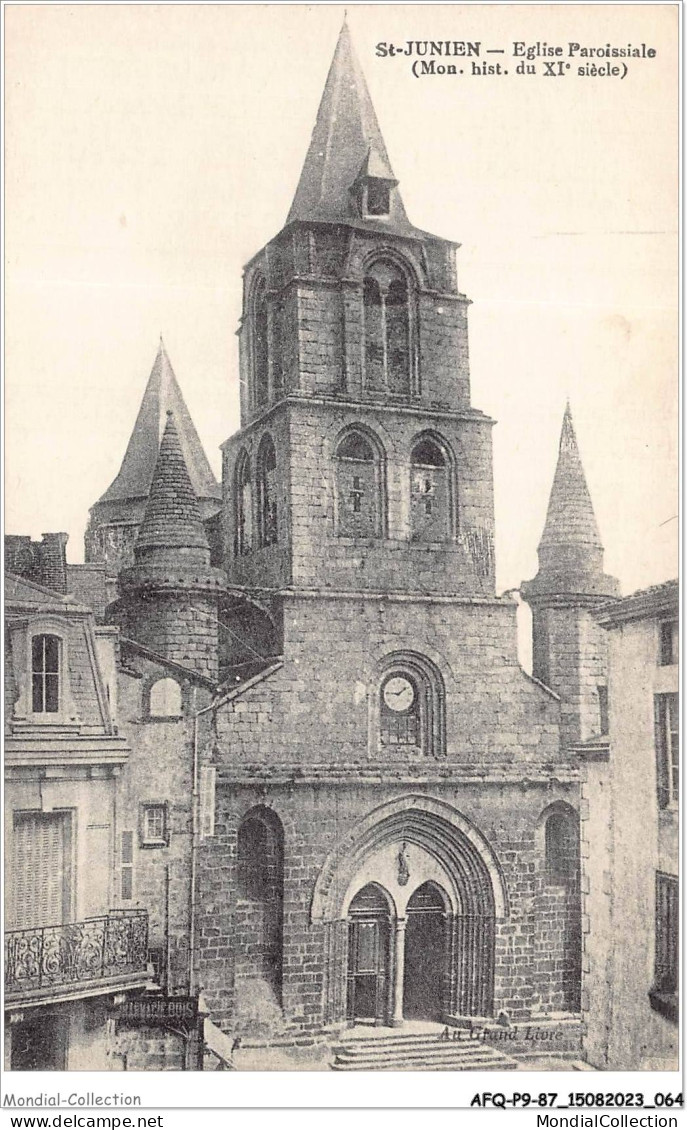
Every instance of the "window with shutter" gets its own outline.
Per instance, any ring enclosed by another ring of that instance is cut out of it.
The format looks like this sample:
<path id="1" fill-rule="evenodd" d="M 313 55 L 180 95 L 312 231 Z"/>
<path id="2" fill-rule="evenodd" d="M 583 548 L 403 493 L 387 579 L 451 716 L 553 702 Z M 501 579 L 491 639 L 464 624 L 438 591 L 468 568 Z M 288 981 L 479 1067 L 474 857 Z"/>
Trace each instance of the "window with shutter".
<path id="1" fill-rule="evenodd" d="M 654 983 L 649 994 L 652 1007 L 666 1017 L 677 1022 L 678 1018 L 679 958 L 679 886 L 677 877 L 660 872 L 656 872 L 655 934 L 655 956 Z"/>
<path id="2" fill-rule="evenodd" d="M 677 807 L 679 793 L 679 710 L 677 693 L 657 694 L 654 699 L 655 717 L 655 732 L 657 767 L 657 794 L 660 808 Z"/>
<path id="3" fill-rule="evenodd" d="M 14 926 L 21 929 L 61 924 L 69 919 L 70 901 L 70 815 L 62 812 L 45 812 L 15 813 L 14 822 L 12 881 Z"/>

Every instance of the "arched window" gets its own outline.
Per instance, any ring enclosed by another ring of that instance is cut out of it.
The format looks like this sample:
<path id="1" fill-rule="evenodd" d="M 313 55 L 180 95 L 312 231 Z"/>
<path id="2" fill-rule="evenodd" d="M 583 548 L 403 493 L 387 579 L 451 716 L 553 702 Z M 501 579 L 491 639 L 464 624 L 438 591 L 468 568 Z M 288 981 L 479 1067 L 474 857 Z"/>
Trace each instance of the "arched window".
<path id="1" fill-rule="evenodd" d="M 261 441 L 258 453 L 257 466 L 258 512 L 258 523 L 259 543 L 261 547 L 277 544 L 278 540 L 277 506 L 276 489 L 276 454 L 274 444 L 271 437 L 267 433 Z"/>
<path id="2" fill-rule="evenodd" d="M 254 297 L 253 344 L 253 352 L 255 403 L 259 406 L 267 404 L 269 397 L 269 329 L 267 294 L 265 280 L 260 280 L 256 288 Z"/>
<path id="3" fill-rule="evenodd" d="M 448 540 L 451 535 L 451 504 L 449 470 L 446 457 L 439 444 L 432 438 L 424 437 L 415 444 L 411 454 L 411 538 L 415 541 L 439 542 Z"/>
<path id="4" fill-rule="evenodd" d="M 336 473 L 336 495 L 337 531 L 341 536 L 360 537 L 379 537 L 382 527 L 381 486 L 381 471 L 377 454 L 369 438 L 356 429 L 347 433 L 338 444 L 335 455 Z"/>
<path id="5" fill-rule="evenodd" d="M 545 864 L 549 882 L 561 883 L 573 880 L 577 877 L 579 869 L 579 836 L 576 820 L 572 813 L 561 811 L 553 811 L 545 821 Z"/>
<path id="6" fill-rule="evenodd" d="M 283 951 L 283 909 L 284 841 L 283 828 L 276 812 L 260 804 L 247 812 L 239 828 L 237 837 L 238 897 L 251 902 L 250 913 L 238 913 L 234 926 L 235 936 L 237 1007 L 252 1004 L 256 986 L 262 993 L 266 981 L 279 1003 L 281 998 Z"/>
<path id="7" fill-rule="evenodd" d="M 249 899 L 262 899 L 266 897 L 269 877 L 268 870 L 268 830 L 263 821 L 256 817 L 248 817 L 240 826 L 238 834 L 238 887 L 240 896 Z"/>
<path id="8" fill-rule="evenodd" d="M 412 755 L 441 756 L 444 751 L 444 703 L 443 682 L 437 669 L 426 659 L 413 653 L 389 658 L 384 666 L 378 692 L 378 751 L 384 755 L 399 758 Z"/>
<path id="9" fill-rule="evenodd" d="M 409 291 L 406 276 L 398 267 L 386 261 L 378 261 L 370 267 L 364 280 L 363 292 L 365 342 L 365 381 L 368 389 L 385 391 L 392 394 L 408 396 L 411 391 L 411 336 Z"/>
<path id="10" fill-rule="evenodd" d="M 176 680 L 168 677 L 160 679 L 150 687 L 149 708 L 149 716 L 154 717 L 179 717 L 182 713 L 182 702 L 181 689 Z"/>
<path id="11" fill-rule="evenodd" d="M 250 463 L 247 453 L 242 451 L 237 461 L 235 472 L 234 494 L 235 500 L 235 525 L 234 548 L 235 556 L 241 556 L 250 552 L 252 548 L 253 532 L 253 514 L 252 487 Z"/>
<path id="12" fill-rule="evenodd" d="M 60 637 L 50 634 L 42 634 L 32 637 L 32 713 L 58 713 L 60 708 Z"/>

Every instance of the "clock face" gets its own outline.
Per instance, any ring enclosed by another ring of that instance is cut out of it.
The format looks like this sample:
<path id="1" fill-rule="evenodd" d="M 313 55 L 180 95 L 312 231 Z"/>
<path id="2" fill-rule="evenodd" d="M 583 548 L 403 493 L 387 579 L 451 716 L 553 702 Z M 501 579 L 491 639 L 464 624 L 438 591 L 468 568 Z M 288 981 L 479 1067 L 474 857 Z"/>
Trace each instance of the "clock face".
<path id="1" fill-rule="evenodd" d="M 404 712 L 409 710 L 415 701 L 416 693 L 415 688 L 408 678 L 401 676 L 393 676 L 385 684 L 383 690 L 384 702 L 389 709 L 396 712 Z"/>

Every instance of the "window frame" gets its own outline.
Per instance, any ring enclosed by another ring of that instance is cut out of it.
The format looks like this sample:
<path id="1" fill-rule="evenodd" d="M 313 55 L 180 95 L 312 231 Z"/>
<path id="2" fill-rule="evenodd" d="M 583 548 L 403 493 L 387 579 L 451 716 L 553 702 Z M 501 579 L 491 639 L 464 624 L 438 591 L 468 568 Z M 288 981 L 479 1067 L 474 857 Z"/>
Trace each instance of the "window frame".
<path id="1" fill-rule="evenodd" d="M 63 657 L 62 638 L 54 632 L 42 631 L 31 633 L 29 652 L 31 671 L 30 695 L 31 701 L 31 714 L 35 717 L 49 715 L 57 718 L 62 714 L 63 694 Z M 46 641 L 54 641 L 56 653 L 56 666 L 54 671 L 47 669 Z M 55 693 L 55 709 L 49 709 L 47 704 L 49 679 L 54 679 Z M 36 696 L 35 691 L 37 678 L 42 680 L 42 689 L 41 700 L 44 705 L 37 710 L 35 706 Z M 42 641 L 42 652 L 40 669 L 36 668 L 34 657 L 34 649 L 37 641 Z"/>
<path id="2" fill-rule="evenodd" d="M 658 665 L 662 667 L 669 666 L 676 666 L 679 662 L 679 618 L 670 618 L 659 621 L 659 646 Z"/>
<path id="3" fill-rule="evenodd" d="M 547 884 L 557 886 L 567 886 L 579 879 L 581 862 L 580 851 L 579 816 L 571 809 L 554 807 L 545 814 L 543 826 L 544 866 Z M 565 828 L 566 843 L 558 838 L 555 842 L 549 831 L 555 826 Z M 568 848 L 563 860 L 561 852 L 562 845 Z"/>
<path id="4" fill-rule="evenodd" d="M 450 444 L 442 436 L 430 431 L 418 433 L 411 441 L 408 459 L 409 509 L 409 536 L 412 544 L 429 545 L 445 545 L 455 541 L 457 534 L 457 497 L 455 463 L 454 454 Z M 414 509 L 413 507 L 415 474 L 424 470 L 443 473 L 444 479 L 447 511 L 444 525 L 445 531 L 443 538 L 439 538 L 423 540 L 420 536 L 415 534 L 413 520 Z M 415 451 L 425 443 L 429 443 L 437 449 L 443 460 L 442 464 L 425 464 L 415 460 Z"/>
<path id="5" fill-rule="evenodd" d="M 680 962 L 679 934 L 680 924 L 679 881 L 677 877 L 657 870 L 655 884 L 654 937 L 654 968 L 653 983 L 649 991 L 651 1008 L 676 1024 L 679 1016 L 679 984 Z"/>
<path id="6" fill-rule="evenodd" d="M 401 403 L 417 399 L 420 395 L 418 362 L 417 358 L 418 340 L 417 282 L 414 274 L 405 261 L 396 253 L 389 253 L 386 249 L 375 254 L 363 265 L 360 296 L 362 333 L 361 337 L 363 388 L 365 395 L 377 397 L 384 396 L 393 403 Z M 401 304 L 387 302 L 390 288 L 394 282 L 403 280 L 405 288 L 405 300 L 404 307 L 406 315 L 408 361 L 407 382 L 407 391 L 394 389 L 390 386 L 389 346 L 390 323 L 387 313 L 387 306 L 396 307 Z M 379 387 L 371 381 L 368 366 L 368 333 L 365 296 L 368 279 L 376 286 L 379 297 L 381 335 L 376 347 L 382 353 L 381 366 L 382 381 Z M 384 291 L 375 271 L 378 266 L 385 266 L 394 272 L 394 278 Z M 385 217 L 369 216 L 373 219 L 381 219 Z"/>
<path id="7" fill-rule="evenodd" d="M 177 721 L 184 717 L 184 689 L 181 683 L 171 675 L 161 675 L 153 680 L 148 687 L 146 697 L 146 720 L 153 722 L 164 722 Z M 156 686 L 165 681 L 168 681 L 175 684 L 179 693 L 179 709 L 178 713 L 169 714 L 161 714 L 153 713 L 152 704 L 152 700 L 153 692 Z"/>
<path id="8" fill-rule="evenodd" d="M 270 432 L 265 432 L 261 438 L 257 451 L 255 476 L 257 515 L 257 546 L 261 549 L 279 545 L 279 510 L 276 486 L 278 463 L 276 446 Z M 273 473 L 272 490 L 268 490 L 268 470 Z M 267 456 L 274 457 L 274 465 L 268 468 L 266 462 Z M 273 520 L 267 512 L 269 504 L 273 505 L 274 513 Z"/>
<path id="9" fill-rule="evenodd" d="M 657 768 L 657 797 L 659 809 L 677 812 L 679 802 L 680 747 L 679 740 L 679 692 L 668 692 L 654 694 L 655 743 Z"/>
<path id="10" fill-rule="evenodd" d="M 386 488 L 386 467 L 384 450 L 378 438 L 364 427 L 354 425 L 348 427 L 338 434 L 333 444 L 332 467 L 332 480 L 334 495 L 334 523 L 336 536 L 363 542 L 385 539 L 387 528 Z M 374 520 L 370 532 L 355 532 L 351 529 L 341 528 L 346 524 L 342 511 L 342 488 L 341 478 L 344 467 L 351 468 L 357 465 L 363 468 L 372 467 L 374 487 Z M 360 438 L 370 451 L 373 459 L 368 460 L 348 455 L 341 455 L 340 451 L 352 437 Z"/>
<path id="11" fill-rule="evenodd" d="M 391 212 L 391 192 L 393 185 L 389 180 L 377 177 L 368 177 L 363 185 L 362 202 L 362 210 L 363 218 L 376 220 L 389 219 Z M 370 207 L 370 200 L 376 192 L 381 192 L 386 194 L 384 198 L 386 205 L 385 210 L 375 210 Z"/>
<path id="12" fill-rule="evenodd" d="M 167 847 L 170 839 L 169 826 L 169 811 L 167 802 L 158 800 L 148 800 L 141 803 L 139 807 L 139 847 L 145 849 Z M 162 836 L 151 836 L 149 832 L 148 821 L 150 813 L 157 810 L 161 811 L 162 823 Z"/>
<path id="13" fill-rule="evenodd" d="M 272 830 L 266 821 L 259 814 L 250 810 L 244 816 L 237 831 L 237 898 L 239 902 L 257 903 L 267 901 L 270 883 L 268 856 Z M 263 837 L 262 858 L 242 856 L 242 834 L 250 823 L 260 828 Z"/>
<path id="14" fill-rule="evenodd" d="M 254 547 L 255 525 L 254 517 L 255 499 L 253 470 L 250 456 L 246 448 L 242 447 L 237 456 L 234 467 L 234 557 L 238 559 L 250 555 Z M 245 485 L 251 487 L 248 493 L 249 507 L 245 505 L 244 489 Z"/>

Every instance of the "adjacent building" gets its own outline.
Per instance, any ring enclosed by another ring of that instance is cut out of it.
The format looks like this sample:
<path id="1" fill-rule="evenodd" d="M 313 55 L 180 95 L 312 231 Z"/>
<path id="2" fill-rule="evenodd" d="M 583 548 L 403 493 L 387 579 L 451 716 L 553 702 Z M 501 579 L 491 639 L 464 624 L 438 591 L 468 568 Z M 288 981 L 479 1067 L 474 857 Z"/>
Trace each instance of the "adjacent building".
<path id="1" fill-rule="evenodd" d="M 678 582 L 673 581 L 634 593 L 597 611 L 596 619 L 609 638 L 609 727 L 606 735 L 579 747 L 586 772 L 582 788 L 582 864 L 584 941 L 582 1006 L 586 1024 L 585 1051 L 592 1065 L 613 1070 L 678 1069 L 679 888 L 678 883 L 679 714 L 678 705 Z"/>
<path id="2" fill-rule="evenodd" d="M 14 566 L 33 558 L 32 573 L 49 582 L 51 588 L 13 573 L 6 573 L 5 800 L 5 990 L 7 1066 L 19 1070 L 69 1070 L 109 1066 L 108 1006 L 148 983 L 148 910 L 116 897 L 117 779 L 131 757 L 131 746 L 117 726 L 118 704 L 114 631 L 96 623 L 92 610 L 56 587 L 64 576 L 64 542 L 48 538 L 33 547 L 28 539 L 11 539 L 10 552 Z M 58 567 L 40 570 L 40 556 Z"/>

